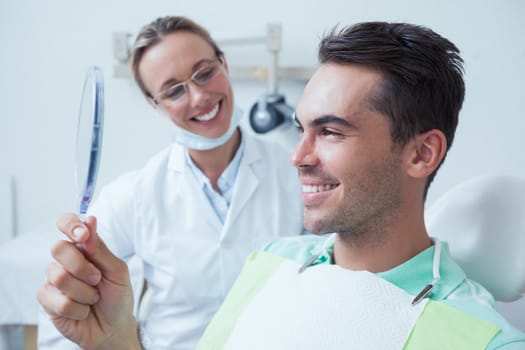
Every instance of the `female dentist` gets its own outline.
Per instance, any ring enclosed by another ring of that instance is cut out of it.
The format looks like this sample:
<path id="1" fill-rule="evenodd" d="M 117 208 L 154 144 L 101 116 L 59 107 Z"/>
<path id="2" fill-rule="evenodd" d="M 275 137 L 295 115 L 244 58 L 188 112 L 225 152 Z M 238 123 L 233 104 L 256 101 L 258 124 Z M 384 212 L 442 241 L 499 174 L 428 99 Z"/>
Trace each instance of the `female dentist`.
<path id="1" fill-rule="evenodd" d="M 149 102 L 173 122 L 175 142 L 151 158 L 142 169 L 123 175 L 102 190 L 89 213 L 97 218 L 97 231 L 108 247 L 120 258 L 127 259 L 136 255 L 142 261 L 145 280 L 151 292 L 150 311 L 142 326 L 154 349 L 193 349 L 208 323 L 224 299 L 250 252 L 279 237 L 299 234 L 303 231 L 300 187 L 295 170 L 289 163 L 287 152 L 276 145 L 258 140 L 241 131 L 239 125 L 241 114 L 235 107 L 226 58 L 216 43 L 202 26 L 184 17 L 163 17 L 142 28 L 136 39 L 132 55 L 131 68 L 135 80 Z M 87 303 L 83 289 L 95 288 L 74 277 L 69 267 L 85 259 L 71 242 L 61 241 L 51 250 L 56 261 L 48 266 L 46 284 L 39 293 L 39 297 L 66 308 L 73 303 Z M 39 349 L 72 349 L 75 345 L 60 337 L 52 325 L 62 324 L 66 320 L 51 312 L 51 319 L 40 320 Z M 80 241 L 87 239 L 86 226 L 74 215 L 68 214 L 59 219 L 69 227 L 74 227 Z"/>

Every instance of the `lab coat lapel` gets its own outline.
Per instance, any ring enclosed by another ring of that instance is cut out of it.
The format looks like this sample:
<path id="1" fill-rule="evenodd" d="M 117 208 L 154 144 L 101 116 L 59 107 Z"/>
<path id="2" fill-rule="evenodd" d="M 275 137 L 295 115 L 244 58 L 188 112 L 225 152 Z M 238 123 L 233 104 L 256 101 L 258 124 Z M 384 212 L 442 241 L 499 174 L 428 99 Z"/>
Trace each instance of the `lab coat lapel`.
<path id="1" fill-rule="evenodd" d="M 225 233 L 230 231 L 231 226 L 234 225 L 235 221 L 254 193 L 259 184 L 259 178 L 253 168 L 261 158 L 260 150 L 257 145 L 250 137 L 246 137 L 246 142 L 244 150 L 244 154 L 241 160 L 234 187 L 234 191 L 228 214 L 226 218 L 222 235 L 224 237 Z"/>
<path id="2" fill-rule="evenodd" d="M 196 213 L 202 213 L 202 220 L 207 221 L 209 225 L 213 226 L 216 231 L 214 232 L 219 232 L 223 226 L 220 220 L 197 180 L 189 168 L 186 167 L 185 151 L 182 145 L 174 144 L 174 151 L 170 154 L 169 167 L 173 172 L 174 176 L 179 177 L 179 181 L 175 181 L 180 186 L 176 186 L 173 193 L 178 197 L 185 198 L 186 205 L 191 205 L 191 209 Z M 190 202 L 186 199 L 191 198 Z"/>

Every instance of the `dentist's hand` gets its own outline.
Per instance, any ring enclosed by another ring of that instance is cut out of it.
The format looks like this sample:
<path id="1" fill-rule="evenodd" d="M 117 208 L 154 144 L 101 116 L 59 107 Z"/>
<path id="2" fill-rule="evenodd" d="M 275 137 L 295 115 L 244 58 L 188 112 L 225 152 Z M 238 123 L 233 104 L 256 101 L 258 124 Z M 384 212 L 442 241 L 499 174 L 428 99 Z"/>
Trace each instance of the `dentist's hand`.
<path id="1" fill-rule="evenodd" d="M 47 282 L 38 290 L 37 299 L 49 315 L 54 325 L 64 336 L 85 349 L 141 349 L 137 331 L 137 324 L 133 314 L 133 294 L 127 265 L 112 254 L 98 235 L 96 228 L 96 218 L 88 217 L 84 224 L 75 214 L 65 214 L 57 222 L 58 228 L 72 240 L 70 241 L 60 241 L 54 245 L 51 251 L 55 261 L 47 266 Z"/>

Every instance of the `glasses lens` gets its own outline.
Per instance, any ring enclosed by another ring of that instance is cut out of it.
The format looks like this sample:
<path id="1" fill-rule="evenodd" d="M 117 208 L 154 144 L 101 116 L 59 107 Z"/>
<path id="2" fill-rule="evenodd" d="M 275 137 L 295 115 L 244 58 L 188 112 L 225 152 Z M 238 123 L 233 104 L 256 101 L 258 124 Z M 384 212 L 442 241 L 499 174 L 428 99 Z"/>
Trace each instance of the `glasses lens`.
<path id="1" fill-rule="evenodd" d="M 172 101 L 176 101 L 183 97 L 185 93 L 186 88 L 185 87 L 185 83 L 183 82 L 184 83 L 179 83 L 167 89 L 161 98 L 164 99 Z"/>
<path id="2" fill-rule="evenodd" d="M 192 77 L 192 79 L 195 83 L 199 85 L 203 85 L 209 82 L 219 71 L 219 67 L 218 63 L 212 63 L 196 71 Z"/>

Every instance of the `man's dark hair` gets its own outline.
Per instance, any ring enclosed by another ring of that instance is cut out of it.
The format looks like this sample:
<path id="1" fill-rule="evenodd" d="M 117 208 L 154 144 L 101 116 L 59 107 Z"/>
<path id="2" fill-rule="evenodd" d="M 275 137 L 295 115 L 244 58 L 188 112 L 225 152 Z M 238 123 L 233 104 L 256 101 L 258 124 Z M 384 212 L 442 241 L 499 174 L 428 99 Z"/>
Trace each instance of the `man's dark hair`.
<path id="1" fill-rule="evenodd" d="M 416 135 L 432 129 L 438 129 L 444 133 L 447 143 L 447 152 L 452 144 L 458 120 L 458 115 L 464 99 L 465 89 L 463 78 L 463 61 L 456 46 L 451 42 L 426 27 L 403 23 L 365 22 L 342 28 L 335 28 L 321 40 L 319 48 L 319 60 L 322 64 L 326 63 L 363 65 L 380 72 L 383 79 L 382 85 L 377 95 L 370 98 L 369 103 L 370 107 L 389 118 L 391 135 L 395 145 L 403 146 Z M 437 172 L 437 168 L 427 181 L 427 188 Z"/>

